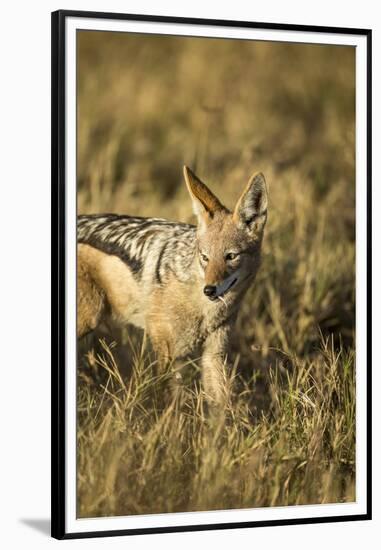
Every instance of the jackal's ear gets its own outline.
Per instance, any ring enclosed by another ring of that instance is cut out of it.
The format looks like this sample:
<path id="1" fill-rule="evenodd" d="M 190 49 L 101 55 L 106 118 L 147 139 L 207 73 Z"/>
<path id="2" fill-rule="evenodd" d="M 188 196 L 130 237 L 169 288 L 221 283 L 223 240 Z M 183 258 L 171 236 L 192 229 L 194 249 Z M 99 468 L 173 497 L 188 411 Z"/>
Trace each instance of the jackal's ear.
<path id="1" fill-rule="evenodd" d="M 193 209 L 198 219 L 199 225 L 202 226 L 207 225 L 213 218 L 216 212 L 221 211 L 226 211 L 226 209 L 209 189 L 187 166 L 184 166 L 184 178 L 193 203 Z"/>
<path id="2" fill-rule="evenodd" d="M 252 176 L 237 203 L 234 211 L 233 218 L 236 223 L 247 228 L 250 233 L 256 233 L 264 227 L 266 221 L 268 200 L 267 193 L 267 188 L 265 179 L 262 173 L 259 173 Z"/>

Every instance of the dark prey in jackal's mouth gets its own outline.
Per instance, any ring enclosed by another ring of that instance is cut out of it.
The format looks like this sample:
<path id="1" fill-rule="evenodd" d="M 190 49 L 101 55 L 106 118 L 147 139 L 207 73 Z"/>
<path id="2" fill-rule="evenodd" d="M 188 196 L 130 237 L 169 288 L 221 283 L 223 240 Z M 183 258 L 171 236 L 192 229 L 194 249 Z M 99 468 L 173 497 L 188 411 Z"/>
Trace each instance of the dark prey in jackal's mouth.
<path id="1" fill-rule="evenodd" d="M 96 328 L 108 315 L 121 324 L 131 324 L 146 330 L 161 366 L 172 365 L 174 361 L 201 355 L 203 388 L 210 401 L 222 403 L 226 398 L 223 385 L 230 336 L 243 296 L 254 280 L 259 266 L 262 241 L 267 217 L 267 189 L 264 176 L 259 173 L 251 177 L 233 209 L 229 210 L 216 196 L 188 167 L 184 167 L 184 176 L 197 220 L 197 225 L 171 221 L 164 219 L 112 214 L 80 215 L 78 222 L 78 337 Z"/>

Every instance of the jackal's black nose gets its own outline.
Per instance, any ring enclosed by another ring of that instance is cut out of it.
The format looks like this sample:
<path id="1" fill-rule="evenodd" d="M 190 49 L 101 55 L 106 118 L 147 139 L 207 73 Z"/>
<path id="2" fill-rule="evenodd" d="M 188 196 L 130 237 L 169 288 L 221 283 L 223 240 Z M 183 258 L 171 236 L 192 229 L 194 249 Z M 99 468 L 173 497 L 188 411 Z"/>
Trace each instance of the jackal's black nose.
<path id="1" fill-rule="evenodd" d="M 215 296 L 216 292 L 216 286 L 210 285 L 208 285 L 204 287 L 203 291 L 206 296 L 211 297 Z"/>

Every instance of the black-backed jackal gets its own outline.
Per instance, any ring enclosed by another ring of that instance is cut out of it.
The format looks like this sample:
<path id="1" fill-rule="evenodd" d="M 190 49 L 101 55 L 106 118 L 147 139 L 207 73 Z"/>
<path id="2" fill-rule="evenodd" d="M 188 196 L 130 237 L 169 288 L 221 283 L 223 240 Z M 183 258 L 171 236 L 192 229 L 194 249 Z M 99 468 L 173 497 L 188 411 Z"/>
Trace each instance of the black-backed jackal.
<path id="1" fill-rule="evenodd" d="M 121 323 L 128 323 L 144 329 L 149 336 L 161 364 L 196 356 L 201 358 L 203 390 L 210 401 L 223 404 L 225 398 L 224 371 L 230 336 L 241 300 L 254 279 L 259 266 L 261 245 L 267 216 L 267 192 L 265 180 L 261 173 L 251 178 L 232 212 L 227 209 L 198 177 L 188 168 L 184 166 L 184 176 L 198 220 L 198 226 L 156 218 L 133 217 L 113 214 L 78 216 L 78 337 L 96 328 L 108 314 Z"/>

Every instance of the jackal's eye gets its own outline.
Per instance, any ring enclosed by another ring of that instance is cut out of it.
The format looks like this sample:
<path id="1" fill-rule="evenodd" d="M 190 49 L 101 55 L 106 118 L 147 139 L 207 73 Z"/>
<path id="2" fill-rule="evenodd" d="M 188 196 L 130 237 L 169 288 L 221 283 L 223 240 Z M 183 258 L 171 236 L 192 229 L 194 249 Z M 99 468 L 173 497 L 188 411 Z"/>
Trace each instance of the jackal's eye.
<path id="1" fill-rule="evenodd" d="M 207 255 L 205 254 L 200 252 L 200 255 L 203 262 L 208 262 L 209 259 Z"/>
<path id="2" fill-rule="evenodd" d="M 228 261 L 232 261 L 238 258 L 239 254 L 240 253 L 236 253 L 232 252 L 227 254 L 226 253 L 225 259 Z"/>

